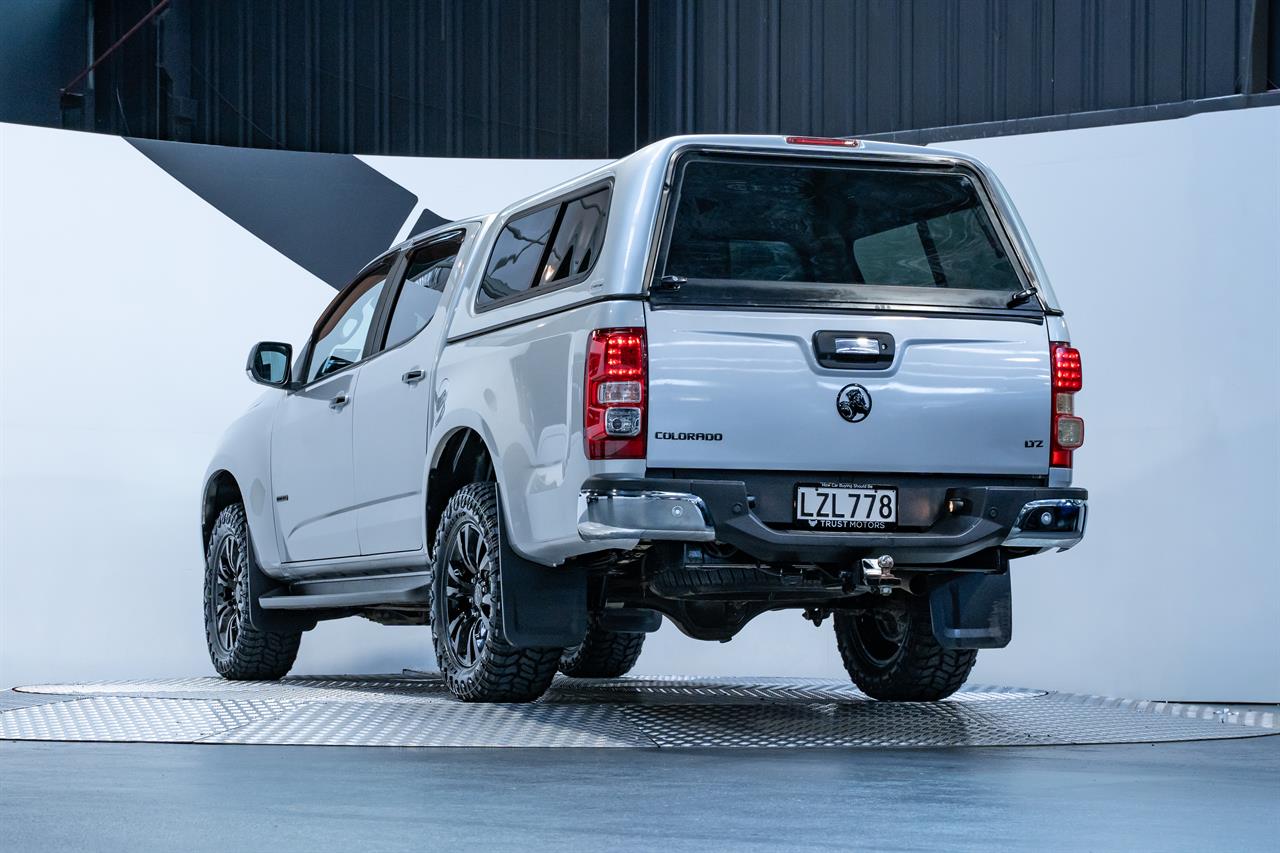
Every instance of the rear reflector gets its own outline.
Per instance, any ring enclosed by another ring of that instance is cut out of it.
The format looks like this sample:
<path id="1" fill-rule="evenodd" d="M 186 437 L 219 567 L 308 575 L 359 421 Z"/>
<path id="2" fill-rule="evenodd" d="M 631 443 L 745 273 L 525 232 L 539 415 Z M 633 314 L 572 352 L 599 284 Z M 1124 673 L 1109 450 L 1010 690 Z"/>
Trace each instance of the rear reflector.
<path id="1" fill-rule="evenodd" d="M 825 146 L 834 146 L 850 148 L 860 147 L 861 142 L 856 139 L 837 138 L 829 137 L 795 136 L 786 136 L 785 141 L 790 144 Z"/>
<path id="2" fill-rule="evenodd" d="M 1082 419 L 1074 416 L 1058 416 L 1055 420 L 1056 431 L 1055 438 L 1057 444 L 1060 448 L 1071 450 L 1082 446 L 1084 439 L 1084 423 Z"/>
<path id="3" fill-rule="evenodd" d="M 646 372 L 645 330 L 640 328 L 594 330 L 588 342 L 584 387 L 584 437 L 587 459 L 637 459 L 645 456 Z"/>

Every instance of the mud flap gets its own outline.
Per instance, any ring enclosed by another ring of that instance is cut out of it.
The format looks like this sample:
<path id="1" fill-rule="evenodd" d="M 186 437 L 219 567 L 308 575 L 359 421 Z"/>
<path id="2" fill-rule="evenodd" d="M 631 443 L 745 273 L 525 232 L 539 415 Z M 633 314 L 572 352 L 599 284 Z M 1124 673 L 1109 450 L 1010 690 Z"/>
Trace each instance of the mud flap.
<path id="1" fill-rule="evenodd" d="M 287 633 L 310 631 L 324 615 L 322 611 L 304 610 L 266 610 L 260 606 L 259 600 L 262 595 L 280 590 L 281 585 L 266 576 L 260 569 L 252 545 L 249 550 L 247 564 L 249 585 L 249 623 L 259 631 Z"/>
<path id="2" fill-rule="evenodd" d="M 543 566 L 521 557 L 509 545 L 509 538 L 504 515 L 499 501 L 499 524 L 502 625 L 507 642 L 521 648 L 547 647 L 562 648 L 580 644 L 586 634 L 588 617 L 586 572 L 584 568 Z"/>
<path id="3" fill-rule="evenodd" d="M 933 631 L 936 639 L 942 647 L 952 649 L 970 649 L 1003 648 L 1010 642 L 1012 629 L 1012 605 L 1009 572 L 998 574 L 975 573 L 962 575 L 941 584 L 930 592 L 930 605 Z"/>

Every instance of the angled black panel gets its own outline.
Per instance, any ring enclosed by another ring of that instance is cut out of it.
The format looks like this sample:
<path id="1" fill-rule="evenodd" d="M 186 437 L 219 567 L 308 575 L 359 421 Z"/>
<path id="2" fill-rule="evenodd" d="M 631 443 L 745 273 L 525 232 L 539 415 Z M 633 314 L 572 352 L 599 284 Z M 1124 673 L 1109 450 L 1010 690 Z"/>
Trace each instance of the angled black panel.
<path id="1" fill-rule="evenodd" d="M 430 230 L 449 221 L 429 209 L 424 208 L 414 225 L 407 236 L 412 237 Z"/>
<path id="2" fill-rule="evenodd" d="M 241 226 L 335 288 L 345 286 L 360 268 L 392 243 L 417 202 L 417 196 L 353 156 L 197 145 L 129 138 L 131 144 L 161 168 Z"/>

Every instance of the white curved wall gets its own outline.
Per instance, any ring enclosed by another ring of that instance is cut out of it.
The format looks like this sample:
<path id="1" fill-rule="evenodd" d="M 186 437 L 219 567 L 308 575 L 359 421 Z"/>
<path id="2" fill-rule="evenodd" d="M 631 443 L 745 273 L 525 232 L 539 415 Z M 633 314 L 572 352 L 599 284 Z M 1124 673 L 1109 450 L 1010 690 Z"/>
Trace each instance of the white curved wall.
<path id="1" fill-rule="evenodd" d="M 1014 644 L 981 656 L 976 680 L 1137 697 L 1227 701 L 1280 700 L 1280 562 L 1275 553 L 1280 482 L 1280 382 L 1275 329 L 1280 310 L 1280 107 L 1206 114 L 1172 121 L 951 143 L 988 161 L 1002 177 L 1036 239 L 1085 359 L 1086 385 L 1077 403 L 1088 424 L 1088 443 L 1077 459 L 1077 481 L 1093 495 L 1089 536 L 1077 550 L 1016 563 Z M 202 201 L 121 139 L 0 124 L 0 685 L 72 678 L 114 678 L 207 673 L 199 604 L 198 481 L 221 427 L 257 393 L 242 375 L 244 353 L 259 338 L 301 339 L 333 290 Z M 651 639 L 639 668 L 650 673 L 841 675 L 829 627 L 816 630 L 793 613 L 763 616 L 730 645 L 696 643 L 667 626 Z M 595 165 L 585 161 L 449 161 L 365 156 L 364 162 L 416 193 L 423 204 L 448 218 L 490 209 Z M 347 620 L 323 625 L 306 637 L 296 672 L 381 671 L 431 666 L 426 631 Z"/>

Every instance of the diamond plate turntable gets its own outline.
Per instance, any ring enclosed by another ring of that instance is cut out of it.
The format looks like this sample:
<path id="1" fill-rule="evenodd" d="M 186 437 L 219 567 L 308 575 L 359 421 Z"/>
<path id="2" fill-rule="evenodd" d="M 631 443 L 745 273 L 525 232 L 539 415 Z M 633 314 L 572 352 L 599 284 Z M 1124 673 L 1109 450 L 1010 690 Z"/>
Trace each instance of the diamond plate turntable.
<path id="1" fill-rule="evenodd" d="M 292 677 L 278 682 L 229 682 L 214 677 L 35 685 L 15 689 L 0 696 L 0 739 L 33 740 L 266 744 L 335 746 L 752 748 L 1017 746 L 1222 739 L 1276 734 L 1278 725 L 1275 712 L 1238 712 L 1201 706 L 1114 699 L 1005 687 L 968 687 L 944 702 L 912 704 L 871 701 L 846 682 L 816 679 L 648 677 L 590 680 L 559 678 L 543 699 L 531 704 L 465 704 L 453 699 L 435 674 L 407 672 L 401 675 Z"/>

